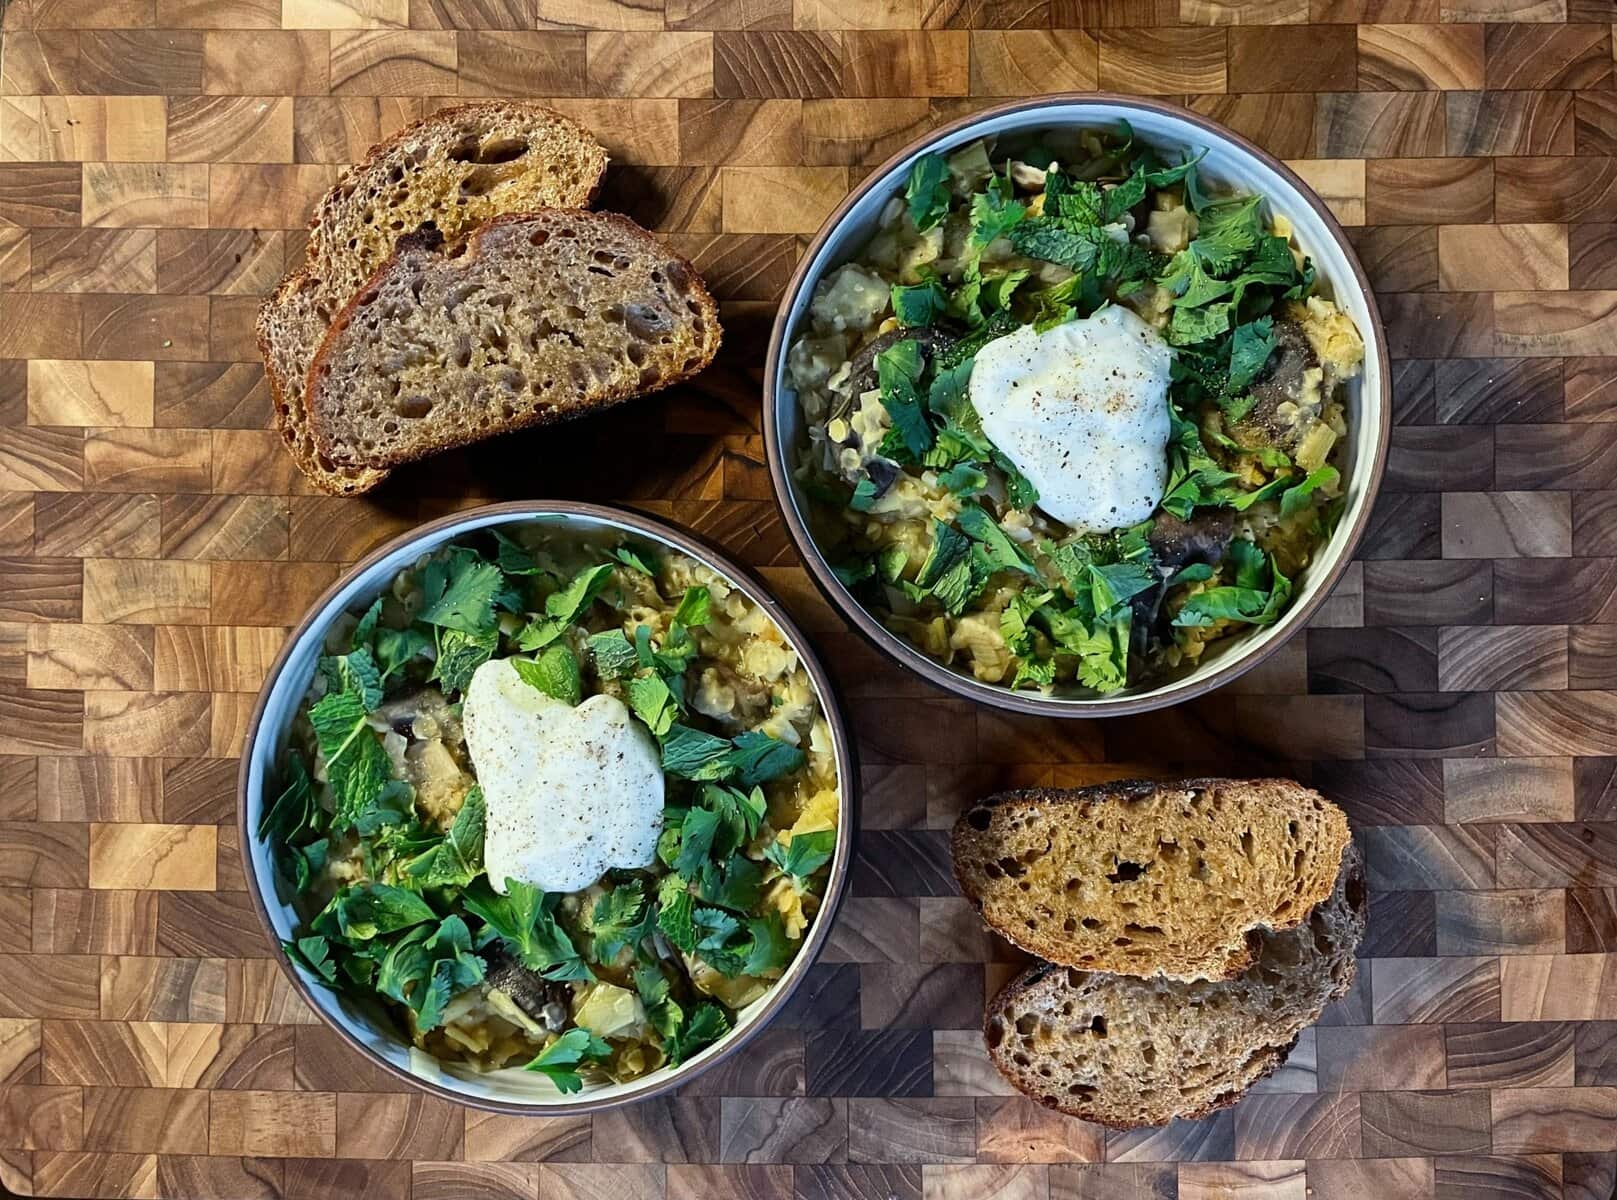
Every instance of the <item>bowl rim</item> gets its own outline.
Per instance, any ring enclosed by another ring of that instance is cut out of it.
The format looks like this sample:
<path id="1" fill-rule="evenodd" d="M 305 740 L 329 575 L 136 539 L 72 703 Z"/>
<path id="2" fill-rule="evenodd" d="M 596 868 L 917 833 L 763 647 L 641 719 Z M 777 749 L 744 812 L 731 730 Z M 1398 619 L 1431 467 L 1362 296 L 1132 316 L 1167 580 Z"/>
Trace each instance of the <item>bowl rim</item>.
<path id="1" fill-rule="evenodd" d="M 350 1048 L 397 1079 L 431 1095 L 483 1111 L 529 1116 L 563 1116 L 599 1112 L 660 1096 L 691 1082 L 747 1045 L 780 1014 L 822 952 L 849 881 L 857 837 L 859 767 L 840 696 L 808 638 L 756 574 L 702 536 L 631 508 L 563 500 L 499 502 L 463 509 L 418 525 L 378 545 L 342 573 L 309 608 L 287 637 L 269 669 L 255 701 L 241 749 L 236 786 L 236 825 L 243 870 L 254 912 L 273 949 L 274 959 L 301 999 Z M 270 697 L 295 651 L 312 634 L 316 619 L 355 578 L 381 560 L 434 535 L 475 523 L 475 529 L 496 528 L 512 521 L 560 516 L 600 519 L 669 544 L 713 568 L 738 585 L 766 611 L 797 652 L 819 698 L 836 757 L 841 802 L 837 844 L 822 901 L 808 935 L 788 971 L 761 1000 L 764 1006 L 740 1033 L 732 1029 L 707 1058 L 674 1069 L 665 1080 L 639 1090 L 600 1099 L 580 1098 L 547 1103 L 496 1100 L 468 1095 L 419 1076 L 372 1052 L 329 1014 L 314 985 L 307 983 L 286 954 L 265 902 L 265 882 L 259 876 L 251 851 L 258 838 L 248 825 L 247 804 L 252 763 Z"/>
<path id="2" fill-rule="evenodd" d="M 779 303 L 772 327 L 763 377 L 763 433 L 773 492 L 790 535 L 816 586 L 835 610 L 877 651 L 955 696 L 1015 712 L 1049 717 L 1091 719 L 1140 714 L 1200 698 L 1258 666 L 1298 633 L 1329 596 L 1347 570 L 1367 528 L 1385 472 L 1392 424 L 1391 364 L 1383 322 L 1371 284 L 1344 229 L 1313 189 L 1280 159 L 1237 132 L 1208 117 L 1159 100 L 1110 92 L 1060 92 L 1000 103 L 962 116 L 912 139 L 865 175 L 825 220 L 799 260 Z M 1347 530 L 1335 562 L 1307 603 L 1286 610 L 1287 631 L 1262 646 L 1233 654 L 1206 674 L 1192 673 L 1171 691 L 1108 699 L 1061 700 L 976 680 L 940 664 L 883 627 L 837 580 L 814 540 L 794 500 L 778 415 L 788 316 L 807 282 L 811 265 L 851 211 L 892 169 L 931 146 L 997 117 L 1062 106 L 1131 108 L 1171 119 L 1249 155 L 1281 177 L 1313 209 L 1341 251 L 1366 302 L 1370 328 L 1364 332 L 1367 356 L 1373 355 L 1382 366 L 1370 469 L 1357 514 Z"/>

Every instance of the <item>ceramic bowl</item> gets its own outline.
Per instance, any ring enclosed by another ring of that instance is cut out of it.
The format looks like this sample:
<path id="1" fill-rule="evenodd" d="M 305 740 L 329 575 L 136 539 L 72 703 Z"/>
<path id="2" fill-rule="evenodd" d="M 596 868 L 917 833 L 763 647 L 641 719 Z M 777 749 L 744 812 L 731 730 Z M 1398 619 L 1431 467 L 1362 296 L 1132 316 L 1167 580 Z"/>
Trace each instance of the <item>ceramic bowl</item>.
<path id="1" fill-rule="evenodd" d="M 1390 427 L 1390 370 L 1385 334 L 1367 278 L 1341 226 L 1317 195 L 1278 159 L 1217 122 L 1165 103 L 1114 95 L 1070 94 L 1012 102 L 973 114 L 917 139 L 870 173 L 825 222 L 791 279 L 773 328 L 765 374 L 765 444 L 774 487 L 791 535 L 817 584 L 842 615 L 883 653 L 951 693 L 1002 708 L 1053 716 L 1094 717 L 1121 715 L 1165 707 L 1207 693 L 1257 665 L 1308 622 L 1348 566 L 1366 526 L 1385 463 Z M 1345 512 L 1330 541 L 1298 577 L 1293 601 L 1278 623 L 1217 642 L 1196 667 L 1178 676 L 1104 696 L 1016 691 L 954 671 L 886 629 L 836 577 L 810 534 L 808 501 L 792 471 L 806 436 L 802 414 L 786 374 L 786 353 L 804 330 L 815 285 L 829 272 L 858 255 L 878 228 L 882 208 L 904 188 L 914 159 L 927 152 L 948 153 L 979 138 L 1023 136 L 1049 130 L 1114 129 L 1127 120 L 1137 137 L 1173 160 L 1206 151 L 1199 170 L 1211 189 L 1264 195 L 1268 211 L 1288 217 L 1294 228 L 1294 243 L 1313 259 L 1322 291 L 1352 317 L 1366 344 L 1362 374 L 1348 386 L 1350 433 L 1345 456 Z"/>
<path id="2" fill-rule="evenodd" d="M 243 749 L 238 785 L 238 818 L 247 886 L 283 971 L 316 1014 L 358 1050 L 397 1077 L 434 1095 L 478 1107 L 502 1112 L 555 1114 L 589 1112 L 657 1095 L 686 1082 L 742 1048 L 784 1005 L 815 959 L 829 932 L 850 867 L 854 827 L 854 787 L 858 776 L 844 722 L 827 675 L 802 633 L 756 578 L 720 552 L 686 532 L 632 512 L 580 503 L 535 501 L 481 507 L 431 522 L 380 547 L 345 574 L 312 608 L 291 635 L 271 669 L 257 703 Z M 280 949 L 299 919 L 256 832 L 266 802 L 275 799 L 275 766 L 287 742 L 289 726 L 314 674 L 329 626 L 344 613 L 361 613 L 401 570 L 438 546 L 478 530 L 537 524 L 569 531 L 623 532 L 651 546 L 684 553 L 710 567 L 768 614 L 798 654 L 814 688 L 833 740 L 841 801 L 837 842 L 823 903 L 796 958 L 772 989 L 739 1014 L 734 1027 L 723 1039 L 676 1067 L 666 1067 L 626 1083 L 586 1083 L 583 1092 L 563 1096 L 545 1077 L 516 1068 L 480 1073 L 466 1064 L 443 1062 L 410 1046 L 381 1012 L 323 987 Z"/>

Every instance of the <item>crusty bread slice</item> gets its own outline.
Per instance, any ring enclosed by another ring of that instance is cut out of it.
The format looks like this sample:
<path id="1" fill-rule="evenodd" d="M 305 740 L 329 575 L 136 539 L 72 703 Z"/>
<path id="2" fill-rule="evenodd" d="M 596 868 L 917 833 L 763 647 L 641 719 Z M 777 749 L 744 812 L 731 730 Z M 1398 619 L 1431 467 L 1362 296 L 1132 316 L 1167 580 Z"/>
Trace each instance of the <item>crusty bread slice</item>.
<path id="1" fill-rule="evenodd" d="M 586 130 L 552 110 L 536 105 L 499 99 L 443 109 L 403 129 L 371 150 L 365 160 L 347 172 L 316 206 L 305 264 L 290 272 L 261 308 L 256 331 L 272 393 L 276 427 L 301 470 L 323 492 L 352 495 L 378 485 L 387 472 L 340 466 L 321 457 L 308 430 L 304 396 L 307 371 L 333 317 L 390 254 L 399 236 L 429 225 L 455 237 L 499 212 L 548 206 L 581 207 L 593 200 L 608 157 Z"/>
<path id="2" fill-rule="evenodd" d="M 721 337 L 716 305 L 691 265 L 626 218 L 615 214 L 551 210 L 497 217 L 456 243 L 425 234 L 408 238 L 335 320 L 310 372 L 306 402 L 319 452 L 336 464 L 387 467 L 514 429 L 568 419 L 682 381 L 711 363 Z"/>
<path id="3" fill-rule="evenodd" d="M 1282 1066 L 1303 1029 L 1318 1019 L 1323 1007 L 1349 990 L 1355 975 L 1354 953 L 1365 928 L 1366 899 L 1361 858 L 1350 842 L 1332 893 L 1303 923 L 1283 931 L 1260 933 L 1257 961 L 1234 979 L 1190 982 L 1083 971 L 1052 964 L 1037 965 L 1009 983 L 990 1005 L 984 1028 L 991 1060 L 1012 1084 L 1047 1107 L 1120 1129 L 1164 1124 L 1176 1118 L 1199 1118 L 1234 1103 L 1252 1084 Z"/>
<path id="4" fill-rule="evenodd" d="M 989 797 L 962 813 L 953 830 L 953 856 L 957 880 L 991 927 L 1013 943 L 1049 961 L 1077 968 L 1180 979 L 1229 978 L 1252 962 L 1257 930 L 1292 927 L 1331 892 L 1350 835 L 1344 813 L 1317 793 L 1291 781 L 1201 779 L 1171 783 L 1128 781 L 1078 789 L 1009 792 Z"/>

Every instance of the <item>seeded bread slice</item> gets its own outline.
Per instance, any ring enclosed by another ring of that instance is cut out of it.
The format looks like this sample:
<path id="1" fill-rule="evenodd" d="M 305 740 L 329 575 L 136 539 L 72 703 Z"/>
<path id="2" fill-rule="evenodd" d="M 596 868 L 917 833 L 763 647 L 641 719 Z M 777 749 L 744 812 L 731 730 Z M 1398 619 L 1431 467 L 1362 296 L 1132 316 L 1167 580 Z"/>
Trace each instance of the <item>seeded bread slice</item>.
<path id="1" fill-rule="evenodd" d="M 1228 978 L 1252 962 L 1258 930 L 1291 928 L 1331 893 L 1350 836 L 1344 813 L 1317 793 L 1291 781 L 1202 779 L 1171 783 L 1128 781 L 1079 789 L 1008 792 L 986 798 L 962 814 L 953 830 L 953 864 L 962 889 L 995 931 L 1038 957 L 1069 967 L 1189 980 Z"/>
<path id="2" fill-rule="evenodd" d="M 1304 1028 L 1316 1021 L 1325 1006 L 1349 990 L 1355 975 L 1354 952 L 1364 932 L 1367 906 L 1361 858 L 1350 843 L 1332 893 L 1300 926 L 1259 933 L 1257 961 L 1232 980 L 1182 982 L 1157 976 L 1147 979 L 1040 964 L 1011 981 L 989 1006 L 984 1030 L 992 1062 L 1013 1085 L 1049 1108 L 1120 1129 L 1164 1124 L 1177 1118 L 1199 1118 L 1234 1103 L 1254 1083 L 1282 1066 Z"/>
<path id="3" fill-rule="evenodd" d="M 322 455 L 338 465 L 386 467 L 511 430 L 569 419 L 678 382 L 705 368 L 718 350 L 721 332 L 715 303 L 691 265 L 632 222 L 615 214 L 549 210 L 495 218 L 457 243 L 426 234 L 408 238 L 334 322 L 310 372 L 307 401 L 315 441 Z"/>
<path id="4" fill-rule="evenodd" d="M 287 276 L 259 310 L 257 335 L 272 393 L 276 427 L 301 470 L 320 490 L 338 495 L 368 491 L 386 477 L 386 471 L 339 466 L 321 457 L 308 429 L 304 392 L 308 369 L 333 317 L 391 253 L 399 236 L 429 225 L 456 236 L 499 212 L 546 206 L 582 207 L 592 200 L 607 162 L 606 154 L 587 131 L 549 108 L 512 101 L 490 101 L 447 108 L 409 126 L 373 148 L 365 160 L 347 172 L 315 208 L 306 262 Z"/>

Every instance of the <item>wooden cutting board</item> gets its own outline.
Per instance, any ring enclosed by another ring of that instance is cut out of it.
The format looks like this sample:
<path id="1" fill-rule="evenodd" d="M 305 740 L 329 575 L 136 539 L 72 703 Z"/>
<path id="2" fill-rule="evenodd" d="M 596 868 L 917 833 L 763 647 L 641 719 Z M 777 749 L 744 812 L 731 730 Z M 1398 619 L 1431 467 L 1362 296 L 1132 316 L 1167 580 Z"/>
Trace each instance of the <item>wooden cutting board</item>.
<path id="1" fill-rule="evenodd" d="M 1617 112 L 1609 0 L 10 0 L 0 55 L 0 1176 L 14 1192 L 56 1196 L 287 1197 L 1052 1200 L 1607 1199 L 1617 1167 L 1617 356 Z M 856 642 L 810 587 L 775 514 L 760 440 L 759 377 L 772 307 L 808 235 L 866 168 L 921 131 L 1000 97 L 1095 87 L 1168 96 L 1231 125 L 1294 164 L 1348 225 L 1379 291 L 1396 357 L 1394 446 L 1382 497 L 1361 557 L 1315 625 L 1237 687 L 1165 714 L 1098 725 L 1012 718 L 930 692 Z M 233 818 L 235 758 L 255 690 L 285 631 L 348 561 L 420 519 L 494 497 L 620 500 L 697 527 L 761 570 L 815 636 L 846 691 L 865 764 L 860 858 L 828 951 L 789 1012 L 745 1052 L 677 1097 L 582 1120 L 491 1117 L 401 1091 L 316 1022 L 279 976 L 243 890 Z M 585 422 L 402 470 L 374 499 L 310 495 L 278 447 L 250 330 L 257 299 L 299 255 L 309 203 L 375 139 L 454 96 L 542 97 L 592 126 L 616 159 L 604 197 L 693 257 L 725 303 L 726 350 L 697 385 Z M 985 996 L 1018 967 L 953 893 L 944 830 L 967 799 L 1006 784 L 1073 784 L 1181 769 L 1294 771 L 1339 799 L 1361 830 L 1374 897 L 1359 983 L 1257 1096 L 1207 1122 L 1112 1135 L 1009 1096 L 986 1064 L 978 1032 Z"/>

